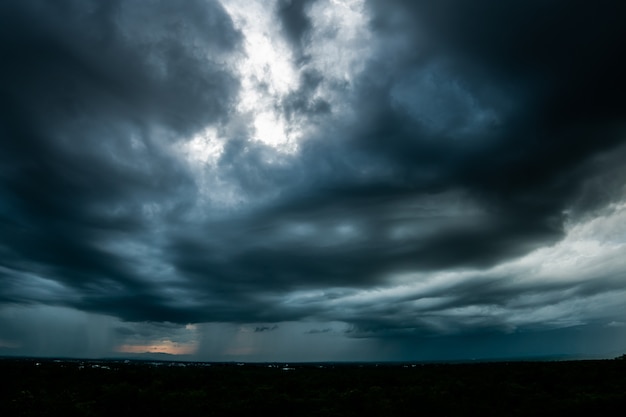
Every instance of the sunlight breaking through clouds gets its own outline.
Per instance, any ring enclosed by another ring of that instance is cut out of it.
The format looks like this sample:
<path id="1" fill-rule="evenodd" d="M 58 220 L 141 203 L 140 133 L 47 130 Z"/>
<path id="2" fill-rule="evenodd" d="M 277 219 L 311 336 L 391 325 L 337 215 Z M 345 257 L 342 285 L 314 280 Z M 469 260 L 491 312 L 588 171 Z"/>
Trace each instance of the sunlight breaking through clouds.
<path id="1" fill-rule="evenodd" d="M 252 137 L 283 152 L 293 152 L 297 147 L 298 131 L 296 126 L 290 126 L 277 108 L 284 97 L 297 88 L 299 76 L 289 45 L 281 36 L 278 28 L 274 21 L 273 10 L 276 2 L 253 2 L 237 0 L 227 0 L 223 3 L 233 20 L 236 28 L 244 34 L 244 58 L 237 64 L 241 83 L 240 99 L 236 109 L 245 117 L 251 117 L 253 130 Z"/>

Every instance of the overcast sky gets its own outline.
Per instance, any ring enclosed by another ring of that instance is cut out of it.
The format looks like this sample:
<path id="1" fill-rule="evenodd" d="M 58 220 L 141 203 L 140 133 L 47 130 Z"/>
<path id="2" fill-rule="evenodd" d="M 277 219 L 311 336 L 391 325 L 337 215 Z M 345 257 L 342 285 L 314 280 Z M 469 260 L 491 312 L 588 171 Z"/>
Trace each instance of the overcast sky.
<path id="1" fill-rule="evenodd" d="M 11 0 L 0 3 L 0 355 L 109 357 L 164 353 L 180 359 L 229 361 L 430 360 L 567 355 L 614 357 L 626 352 L 626 44 L 626 5 L 623 1 L 541 0 L 221 0 Z"/>

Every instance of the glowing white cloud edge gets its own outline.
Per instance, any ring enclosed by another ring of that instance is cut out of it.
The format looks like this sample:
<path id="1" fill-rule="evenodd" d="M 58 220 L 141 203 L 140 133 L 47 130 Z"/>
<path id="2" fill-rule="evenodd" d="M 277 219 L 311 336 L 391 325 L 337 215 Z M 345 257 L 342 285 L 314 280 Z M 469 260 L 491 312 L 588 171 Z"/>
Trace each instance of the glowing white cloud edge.
<path id="1" fill-rule="evenodd" d="M 223 0 L 222 4 L 233 20 L 234 25 L 244 36 L 244 47 L 243 56 L 237 56 L 229 64 L 242 84 L 237 107 L 237 124 L 243 120 L 249 124 L 251 138 L 273 148 L 277 152 L 291 154 L 298 151 L 298 142 L 310 128 L 315 128 L 306 120 L 298 119 L 288 120 L 279 109 L 282 101 L 290 94 L 298 90 L 301 82 L 300 76 L 304 71 L 315 70 L 324 74 L 325 83 L 317 94 L 337 104 L 337 111 L 347 111 L 341 104 L 341 96 L 332 85 L 337 84 L 350 84 L 363 69 L 374 48 L 373 43 L 368 42 L 372 37 L 367 25 L 368 21 L 363 0 L 319 0 L 307 11 L 313 25 L 304 52 L 309 58 L 305 64 L 298 64 L 296 56 L 284 36 L 274 14 L 278 1 L 254 2 L 239 0 Z M 208 126 L 205 130 L 186 142 L 183 151 L 193 163 L 208 164 L 215 162 L 221 154 L 226 137 L 221 136 L 220 130 L 228 131 L 227 127 Z"/>

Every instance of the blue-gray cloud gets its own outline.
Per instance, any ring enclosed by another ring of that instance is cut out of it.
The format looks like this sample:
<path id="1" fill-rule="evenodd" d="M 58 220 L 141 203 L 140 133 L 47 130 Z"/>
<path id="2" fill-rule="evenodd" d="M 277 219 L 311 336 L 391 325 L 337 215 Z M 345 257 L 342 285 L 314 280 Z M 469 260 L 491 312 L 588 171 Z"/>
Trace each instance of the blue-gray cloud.
<path id="1" fill-rule="evenodd" d="M 132 323 L 112 327 L 107 347 L 126 339 L 149 339 L 168 332 L 153 323 L 170 323 L 173 335 L 186 323 L 255 323 L 252 334 L 284 334 L 281 323 L 305 320 L 346 323 L 346 332 L 329 327 L 307 333 L 407 341 L 437 335 L 507 334 L 588 325 L 601 330 L 625 313 L 618 302 L 625 292 L 620 241 L 610 231 L 619 229 L 624 198 L 625 66 L 619 56 L 626 46 L 625 7 L 614 3 L 516 1 L 368 1 L 340 13 L 359 13 L 363 21 L 338 58 L 318 45 L 337 41 L 341 29 L 328 30 L 329 1 L 278 1 L 268 10 L 279 24 L 275 30 L 293 52 L 288 56 L 298 83 L 275 97 L 271 109 L 244 110 L 246 43 L 245 24 L 229 15 L 229 2 L 191 1 L 176 6 L 164 1 L 95 2 L 66 0 L 55 4 L 32 0 L 0 5 L 0 201 L 0 304 L 31 305 L 101 314 Z M 290 152 L 254 138 L 254 111 L 269 111 L 298 133 L 295 147 Z M 192 165 L 182 152 L 205 152 L 188 146 L 211 131 L 220 138 L 212 162 Z M 27 340 L 18 327 L 2 320 L 0 341 Z M 260 91 L 272 91 L 271 80 L 255 79 Z"/>

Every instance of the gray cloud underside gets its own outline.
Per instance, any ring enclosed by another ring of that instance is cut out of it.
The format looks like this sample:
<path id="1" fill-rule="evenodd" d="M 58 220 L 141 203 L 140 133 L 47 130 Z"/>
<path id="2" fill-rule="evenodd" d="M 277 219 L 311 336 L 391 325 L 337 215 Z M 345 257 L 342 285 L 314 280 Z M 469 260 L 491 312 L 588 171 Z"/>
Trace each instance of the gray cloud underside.
<path id="1" fill-rule="evenodd" d="M 362 72 L 343 93 L 345 103 L 312 99 L 316 90 L 327 81 L 324 73 L 303 69 L 301 87 L 279 106 L 287 118 L 311 117 L 319 128 L 304 138 L 296 155 L 286 155 L 247 137 L 247 125 L 236 127 L 217 164 L 221 180 L 235 186 L 245 202 L 226 211 L 202 200 L 198 179 L 173 148 L 208 126 L 237 126 L 235 104 L 241 87 L 233 64 L 243 53 L 243 37 L 219 3 L 197 0 L 174 6 L 165 1 L 135 2 L 64 1 L 53 4 L 35 0 L 0 4 L 0 260 L 0 303 L 48 303 L 116 316 L 128 321 L 211 322 L 277 322 L 310 318 L 352 323 L 355 334 L 431 332 L 445 310 L 474 306 L 508 307 L 506 316 L 516 314 L 515 302 L 525 294 L 544 294 L 537 306 L 625 290 L 624 282 L 607 272 L 587 282 L 546 282 L 524 287 L 517 284 L 514 275 L 494 277 L 483 272 L 564 238 L 564 221 L 582 219 L 623 198 L 626 68 L 620 56 L 626 48 L 625 6 L 615 2 L 472 1 L 368 1 L 369 29 L 378 41 Z M 413 273 L 418 275 L 475 270 L 461 282 L 382 303 L 374 301 L 344 307 L 332 303 L 354 291 L 386 287 L 394 274 Z M 275 14 L 304 69 L 311 22 L 308 12 L 315 1 L 279 2 Z M 458 329 L 507 327 L 485 311 L 484 321 L 470 315 L 457 318 Z M 350 107 L 354 120 L 338 119 L 340 105 Z M 443 300 L 427 308 L 413 303 L 426 298 Z"/>

